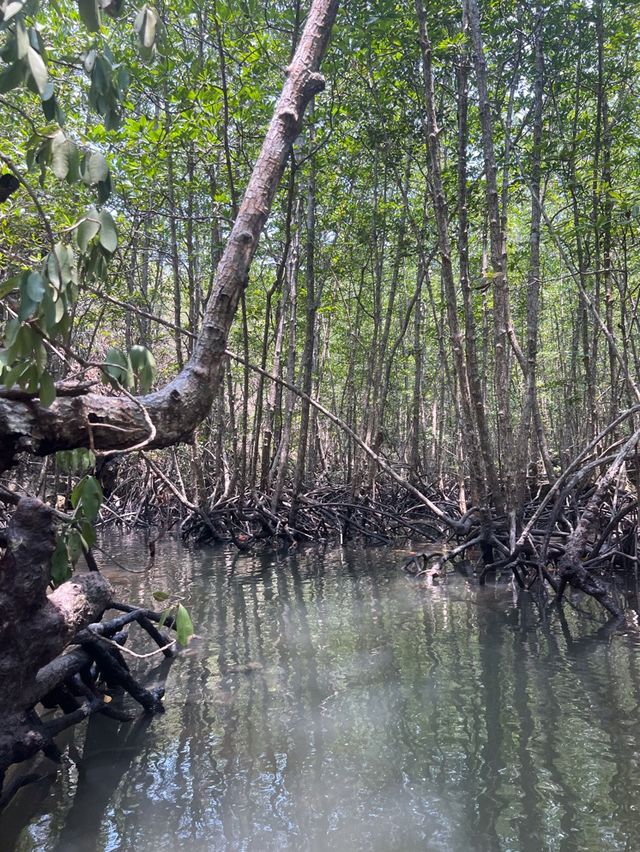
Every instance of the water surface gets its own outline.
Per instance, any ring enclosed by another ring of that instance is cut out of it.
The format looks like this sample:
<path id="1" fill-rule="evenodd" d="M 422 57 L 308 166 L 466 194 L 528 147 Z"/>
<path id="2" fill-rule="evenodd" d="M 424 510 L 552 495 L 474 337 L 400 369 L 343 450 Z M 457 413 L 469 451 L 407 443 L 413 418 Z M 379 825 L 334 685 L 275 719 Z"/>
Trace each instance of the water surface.
<path id="1" fill-rule="evenodd" d="M 405 555 L 399 550 L 358 548 L 247 556 L 221 549 L 189 550 L 168 539 L 160 545 L 156 565 L 148 576 L 109 571 L 129 601 L 151 606 L 151 591 L 162 589 L 181 596 L 192 613 L 199 637 L 169 666 L 156 660 L 146 665 L 151 684 L 166 678 L 166 714 L 125 725 L 95 717 L 68 737 L 64 762 L 55 779 L 21 792 L 0 823 L 0 847 L 28 852 L 133 852 L 243 850 L 318 850 L 400 852 L 416 850 L 556 850 L 581 852 L 640 849 L 640 754 L 635 733 L 640 720 L 640 647 L 629 637 L 599 632 L 601 621 L 566 607 L 565 617 L 542 611 L 530 599 L 517 600 L 510 585 L 479 590 L 458 578 L 444 586 L 423 589 L 398 570 Z M 105 545 L 130 566 L 145 563 L 144 549 L 137 539 L 118 539 Z M 249 673 L 229 670 L 254 663 Z"/>

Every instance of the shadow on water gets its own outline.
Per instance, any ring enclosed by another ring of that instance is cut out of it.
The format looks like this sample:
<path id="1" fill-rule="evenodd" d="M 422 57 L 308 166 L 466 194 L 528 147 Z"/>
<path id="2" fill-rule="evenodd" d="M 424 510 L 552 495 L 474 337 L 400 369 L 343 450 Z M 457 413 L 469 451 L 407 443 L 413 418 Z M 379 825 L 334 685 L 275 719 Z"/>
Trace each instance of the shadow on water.
<path id="1" fill-rule="evenodd" d="M 640 691 L 638 647 L 631 638 L 606 631 L 589 613 L 545 608 L 528 595 L 517 595 L 509 585 L 478 589 L 462 578 L 426 590 L 408 581 L 399 570 L 404 555 L 392 549 L 338 549 L 246 555 L 218 549 L 193 551 L 167 540 L 150 576 L 114 576 L 128 600 L 149 604 L 152 590 L 167 589 L 185 598 L 200 634 L 169 669 L 150 673 L 152 680 L 167 676 L 166 714 L 125 725 L 97 717 L 75 732 L 56 779 L 22 791 L 0 821 L 3 850 L 75 852 L 170 850 L 385 850 L 478 850 L 581 852 L 640 848 L 640 769 L 635 737 Z M 145 550 L 135 538 L 110 542 L 110 550 L 132 564 Z"/>

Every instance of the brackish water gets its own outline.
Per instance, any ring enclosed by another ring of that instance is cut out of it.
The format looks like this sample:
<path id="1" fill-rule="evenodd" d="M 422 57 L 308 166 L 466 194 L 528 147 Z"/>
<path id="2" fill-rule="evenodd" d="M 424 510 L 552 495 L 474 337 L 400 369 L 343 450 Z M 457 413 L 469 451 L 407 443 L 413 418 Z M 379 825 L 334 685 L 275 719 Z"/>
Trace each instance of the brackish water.
<path id="1" fill-rule="evenodd" d="M 95 717 L 68 737 L 64 763 L 54 780 L 22 790 L 0 822 L 0 848 L 48 852 L 271 850 L 378 850 L 384 852 L 495 850 L 596 852 L 640 849 L 640 745 L 640 645 L 631 636 L 607 636 L 597 619 L 566 607 L 564 619 L 555 610 L 541 611 L 529 597 L 518 600 L 510 586 L 477 589 L 458 577 L 441 587 L 421 588 L 399 570 L 405 554 L 397 550 L 359 548 L 248 556 L 221 549 L 190 550 L 165 540 L 149 576 L 109 572 L 129 601 L 151 606 L 151 591 L 162 589 L 184 597 L 200 636 L 169 666 L 150 661 L 150 683 L 166 678 L 166 714 L 126 725 Z M 104 544 L 129 565 L 144 564 L 144 548 L 133 538 Z M 260 663 L 251 673 L 229 673 L 230 666 Z"/>

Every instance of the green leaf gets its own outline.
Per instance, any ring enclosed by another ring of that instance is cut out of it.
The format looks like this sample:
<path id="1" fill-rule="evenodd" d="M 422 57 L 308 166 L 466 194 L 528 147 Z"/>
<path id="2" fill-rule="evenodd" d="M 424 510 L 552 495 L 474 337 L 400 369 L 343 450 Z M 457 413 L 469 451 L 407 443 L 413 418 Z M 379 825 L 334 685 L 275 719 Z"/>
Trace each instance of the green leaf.
<path id="1" fill-rule="evenodd" d="M 94 65 L 91 74 L 92 86 L 95 90 L 94 96 L 104 96 L 109 94 L 111 87 L 111 79 L 112 67 L 110 62 L 106 59 L 104 55 L 97 54 L 94 61 Z M 104 115 L 104 104 L 102 109 L 97 110 Z"/>
<path id="2" fill-rule="evenodd" d="M 83 62 L 84 68 L 87 74 L 91 74 L 95 65 L 97 54 L 97 52 L 94 47 L 83 56 Z"/>
<path id="3" fill-rule="evenodd" d="M 62 535 L 58 535 L 56 542 L 56 546 L 51 561 L 51 567 L 50 574 L 52 582 L 57 586 L 66 581 L 72 574 L 66 543 Z"/>
<path id="4" fill-rule="evenodd" d="M 15 346 L 17 354 L 24 356 L 30 356 L 31 354 L 36 334 L 32 328 L 28 325 L 22 325 L 16 335 Z"/>
<path id="5" fill-rule="evenodd" d="M 32 349 L 33 357 L 39 374 L 42 375 L 46 369 L 48 361 L 47 352 L 42 340 L 36 339 L 34 342 Z"/>
<path id="6" fill-rule="evenodd" d="M 30 298 L 27 285 L 28 277 L 25 277 L 21 286 L 21 299 L 18 314 L 18 319 L 23 322 L 30 318 L 35 312 L 39 302 Z"/>
<path id="7" fill-rule="evenodd" d="M 53 137 L 51 142 L 52 168 L 54 174 L 59 180 L 63 180 L 67 177 L 70 166 L 70 157 L 75 146 L 65 135 L 61 129 Z"/>
<path id="8" fill-rule="evenodd" d="M 80 523 L 80 531 L 83 541 L 86 546 L 87 550 L 91 549 L 96 543 L 97 538 L 94 524 L 87 520 L 85 520 Z"/>
<path id="9" fill-rule="evenodd" d="M 82 501 L 82 493 L 85 485 L 85 481 L 84 477 L 81 481 L 76 484 L 72 492 L 71 497 L 71 503 L 74 508 L 78 508 Z"/>
<path id="10" fill-rule="evenodd" d="M 34 27 L 28 27 L 28 33 L 29 41 L 31 45 L 35 50 L 41 54 L 43 53 L 44 45 L 43 41 L 40 34 L 39 30 Z"/>
<path id="11" fill-rule="evenodd" d="M 129 74 L 126 68 L 122 67 L 118 69 L 117 78 L 117 85 L 118 95 L 121 101 L 123 99 L 126 93 L 129 86 L 130 81 Z"/>
<path id="12" fill-rule="evenodd" d="M 98 202 L 101 204 L 105 204 L 112 192 L 112 186 L 110 173 L 105 180 L 98 182 L 97 186 L 98 198 Z"/>
<path id="13" fill-rule="evenodd" d="M 100 485 L 97 479 L 93 476 L 85 476 L 73 489 L 71 497 L 71 502 L 74 509 L 79 509 L 84 517 L 92 523 L 96 520 L 101 505 L 104 499 L 104 496 Z"/>
<path id="14" fill-rule="evenodd" d="M 29 38 L 23 22 L 19 19 L 16 23 L 15 32 L 16 53 L 18 59 L 22 59 L 26 58 L 30 48 Z"/>
<path id="15" fill-rule="evenodd" d="M 71 563 L 74 567 L 83 551 L 83 545 L 80 533 L 73 529 L 67 531 L 67 549 Z"/>
<path id="16" fill-rule="evenodd" d="M 160 20 L 157 12 L 145 4 L 139 12 L 134 22 L 134 29 L 138 34 L 141 46 L 148 52 L 152 49 L 156 41 L 158 25 Z"/>
<path id="17" fill-rule="evenodd" d="M 45 99 L 43 96 L 42 103 L 42 107 L 43 113 L 47 121 L 51 122 L 56 120 L 58 109 L 57 102 L 55 96 Z M 57 122 L 61 124 L 64 122 Z"/>
<path id="18" fill-rule="evenodd" d="M 82 448 L 66 451 L 60 451 L 56 453 L 56 462 L 62 471 L 69 473 L 75 473 L 79 472 L 84 473 L 95 466 L 95 455 L 93 451 Z"/>
<path id="19" fill-rule="evenodd" d="M 46 371 L 41 374 L 40 378 L 39 397 L 41 405 L 48 407 L 56 400 L 56 391 L 53 379 L 49 372 Z"/>
<path id="20" fill-rule="evenodd" d="M 46 90 L 48 79 L 48 74 L 46 66 L 42 57 L 33 47 L 29 46 L 27 56 L 29 67 L 39 93 L 42 96 Z"/>
<path id="21" fill-rule="evenodd" d="M 17 339 L 21 329 L 21 323 L 15 318 L 11 318 L 6 322 L 4 333 L 4 342 L 6 347 L 8 348 L 13 346 Z"/>
<path id="22" fill-rule="evenodd" d="M 99 214 L 100 228 L 100 233 L 99 240 L 101 245 L 108 253 L 113 254 L 117 247 L 118 242 L 116 226 L 112 216 L 108 211 L 103 209 Z"/>
<path id="23" fill-rule="evenodd" d="M 71 184 L 80 180 L 80 153 L 76 144 L 68 140 L 68 172 L 66 177 L 67 183 Z M 55 105 L 56 115 L 60 112 L 55 102 L 55 98 L 52 99 Z M 64 124 L 64 119 L 61 120 L 58 114 L 58 120 L 60 124 Z"/>
<path id="24" fill-rule="evenodd" d="M 35 161 L 40 168 L 40 186 L 44 187 L 46 175 L 46 166 L 50 163 L 51 155 L 51 138 L 46 138 L 39 147 L 35 156 Z"/>
<path id="25" fill-rule="evenodd" d="M 110 348 L 106 354 L 103 368 L 103 372 L 111 383 L 118 383 L 126 388 L 132 388 L 134 379 L 130 359 L 121 351 L 115 348 Z"/>
<path id="26" fill-rule="evenodd" d="M 145 347 L 137 345 L 130 348 L 129 354 L 131 365 L 139 383 L 141 392 L 146 393 L 151 389 L 156 373 L 156 362 L 151 352 Z"/>
<path id="27" fill-rule="evenodd" d="M 15 63 L 3 71 L 0 75 L 0 94 L 4 94 L 21 85 L 24 78 L 24 66 L 22 62 L 16 61 Z"/>
<path id="28" fill-rule="evenodd" d="M 41 304 L 42 318 L 44 329 L 48 331 L 53 329 L 58 325 L 65 315 L 65 304 L 63 298 L 59 297 L 54 301 L 51 290 L 46 292 Z"/>
<path id="29" fill-rule="evenodd" d="M 60 242 L 55 245 L 54 249 L 57 260 L 57 265 L 53 261 L 53 265 L 56 269 L 56 273 L 61 286 L 64 287 L 70 283 L 74 277 L 74 272 L 72 264 L 73 260 L 73 255 L 69 248 Z"/>
<path id="30" fill-rule="evenodd" d="M 13 17 L 23 9 L 24 3 L 22 2 L 17 2 L 14 0 L 14 2 L 9 2 L 4 9 L 3 22 L 5 24 Z"/>
<path id="31" fill-rule="evenodd" d="M 79 225 L 76 232 L 76 237 L 78 246 L 81 252 L 86 252 L 89 242 L 96 236 L 100 229 L 100 223 L 97 211 L 95 207 L 91 207 L 87 212 L 87 216 Z"/>
<path id="32" fill-rule="evenodd" d="M 107 179 L 109 175 L 109 168 L 104 155 L 99 152 L 92 152 L 87 155 L 87 160 L 85 166 L 85 179 L 91 186 Z"/>
<path id="33" fill-rule="evenodd" d="M 58 451 L 55 455 L 55 461 L 60 470 L 64 472 L 71 472 L 71 460 L 73 456 L 74 451 L 71 450 L 67 451 Z"/>
<path id="34" fill-rule="evenodd" d="M 175 631 L 176 629 L 178 643 L 183 646 L 186 646 L 194 632 L 193 624 L 190 616 L 187 610 L 182 604 L 178 604 L 175 619 Z"/>
<path id="35" fill-rule="evenodd" d="M 8 294 L 17 289 L 19 289 L 22 283 L 25 273 L 20 273 L 20 274 L 10 277 L 0 285 L 0 299 L 5 298 Z"/>
<path id="36" fill-rule="evenodd" d="M 159 602 L 163 602 L 170 598 L 170 594 L 166 592 L 160 591 L 155 591 L 152 596 L 155 600 Z"/>
<path id="37" fill-rule="evenodd" d="M 22 384 L 21 379 L 23 379 L 25 373 L 30 369 L 31 366 L 21 361 L 11 369 L 7 371 L 3 372 L 2 383 L 9 388 L 16 384 Z"/>
<path id="38" fill-rule="evenodd" d="M 57 255 L 50 251 L 46 261 L 46 271 L 47 277 L 51 284 L 58 290 L 61 286 L 61 275 L 57 260 Z"/>
<path id="39" fill-rule="evenodd" d="M 98 4 L 95 0 L 78 0 L 78 4 L 80 16 L 86 28 L 90 32 L 98 32 L 100 28 L 100 12 Z"/>
<path id="40" fill-rule="evenodd" d="M 35 271 L 30 273 L 26 279 L 25 289 L 28 296 L 31 301 L 38 304 L 42 301 L 45 293 L 45 284 L 42 276 L 39 272 Z"/>

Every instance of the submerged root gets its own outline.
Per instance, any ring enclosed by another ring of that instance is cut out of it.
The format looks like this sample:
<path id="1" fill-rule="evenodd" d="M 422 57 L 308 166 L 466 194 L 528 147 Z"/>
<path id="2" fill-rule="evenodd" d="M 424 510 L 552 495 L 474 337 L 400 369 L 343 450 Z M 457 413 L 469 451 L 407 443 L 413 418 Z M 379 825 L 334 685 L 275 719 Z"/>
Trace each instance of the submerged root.
<path id="1" fill-rule="evenodd" d="M 161 516 L 150 520 L 164 530 L 179 522 L 182 535 L 200 542 L 230 543 L 242 552 L 258 547 L 355 540 L 376 546 L 399 541 L 429 542 L 429 547 L 404 561 L 403 570 L 422 579 L 443 577 L 449 565 L 477 557 L 476 573 L 482 585 L 491 575 L 509 573 L 523 591 L 549 587 L 560 601 L 567 584 L 593 597 L 612 615 L 622 614 L 606 575 L 613 570 L 637 565 L 638 498 L 633 488 L 622 488 L 617 478 L 622 463 L 634 458 L 636 436 L 593 455 L 607 433 L 606 429 L 535 499 L 504 516 L 489 509 L 480 514 L 473 506 L 463 512 L 457 482 L 449 486 L 421 483 L 423 494 L 438 508 L 439 516 L 401 487 L 381 476 L 372 488 L 355 490 L 347 485 L 322 485 L 297 496 L 285 487 L 276 504 L 272 495 L 253 488 L 242 494 L 215 496 L 194 511 L 172 501 L 156 507 Z M 130 512 L 138 524 L 144 496 L 138 495 Z M 109 522 L 126 522 L 128 511 L 120 506 L 120 519 L 111 511 Z M 145 480 L 145 488 L 162 488 L 151 477 Z M 579 527 L 582 531 L 577 547 L 572 545 Z M 595 481 L 593 477 L 607 465 L 605 474 Z M 588 511 L 589 502 L 597 492 L 596 504 Z M 585 524 L 579 523 L 586 511 Z M 619 426 L 623 415 L 612 426 Z M 451 521 L 444 524 L 442 514 Z"/>
<path id="2" fill-rule="evenodd" d="M 172 642 L 154 623 L 160 616 L 152 611 L 115 603 L 110 585 L 99 572 L 81 573 L 49 594 L 50 561 L 55 547 L 53 512 L 35 499 L 23 498 L 19 502 L 6 531 L 4 555 L 0 561 L 0 671 L 3 687 L 0 693 L 0 808 L 26 783 L 19 779 L 4 786 L 5 772 L 13 764 L 27 760 L 40 751 L 59 763 L 60 755 L 55 745 L 56 735 L 95 713 L 102 713 L 120 721 L 132 718 L 130 709 L 112 706 L 111 689 L 130 695 L 147 713 L 162 712 L 163 687 L 147 689 L 132 675 L 122 653 L 130 626 L 136 623 L 158 646 L 158 653 L 173 654 Z M 102 620 L 108 609 L 125 610 L 110 619 Z M 40 708 L 57 711 L 55 716 L 44 718 Z M 169 619 L 166 627 L 174 627 Z"/>
<path id="3" fill-rule="evenodd" d="M 605 452 L 606 469 L 594 483 L 588 476 L 601 465 L 604 457 L 577 465 L 571 465 L 543 500 L 530 502 L 520 514 L 519 531 L 503 517 L 491 517 L 489 540 L 493 551 L 499 555 L 498 559 L 483 559 L 479 571 L 479 581 L 482 585 L 489 575 L 509 572 L 522 590 L 551 588 L 558 603 L 562 602 L 565 590 L 569 586 L 595 599 L 609 614 L 622 623 L 629 622 L 624 608 L 619 602 L 612 576 L 614 572 L 638 566 L 638 497 L 633 489 L 620 487 L 620 472 L 625 460 L 631 458 L 640 437 L 639 429 L 614 454 Z M 465 536 L 450 536 L 459 543 L 454 547 L 450 541 L 445 549 L 431 548 L 425 553 L 413 556 L 405 565 L 405 570 L 419 577 L 439 570 L 443 563 L 476 549 L 487 539 L 487 523 L 472 518 Z"/>

